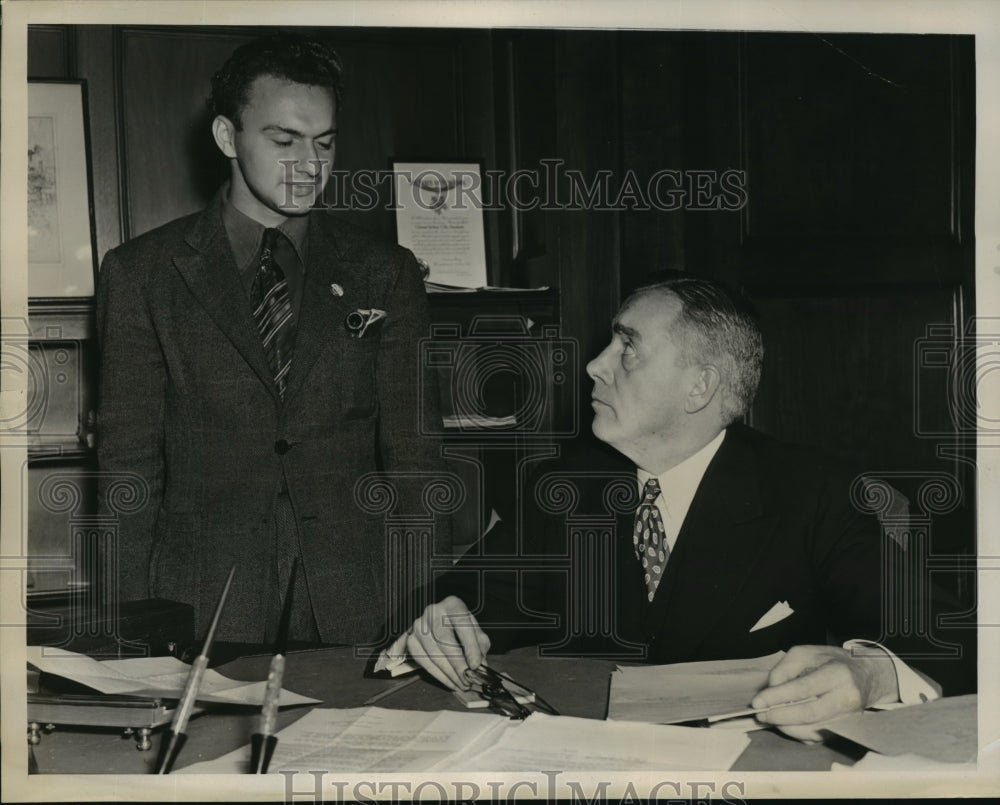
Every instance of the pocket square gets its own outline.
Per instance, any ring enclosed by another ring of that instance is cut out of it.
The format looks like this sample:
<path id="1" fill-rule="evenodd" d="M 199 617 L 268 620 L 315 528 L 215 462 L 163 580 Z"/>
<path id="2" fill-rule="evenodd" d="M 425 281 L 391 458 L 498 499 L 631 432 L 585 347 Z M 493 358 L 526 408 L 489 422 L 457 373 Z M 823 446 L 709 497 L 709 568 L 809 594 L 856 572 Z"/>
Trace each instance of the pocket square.
<path id="1" fill-rule="evenodd" d="M 777 623 L 793 614 L 792 608 L 788 605 L 787 601 L 779 601 L 764 614 L 749 631 L 751 632 L 768 627 Z"/>
<path id="2" fill-rule="evenodd" d="M 345 328 L 352 337 L 361 338 L 374 333 L 378 324 L 386 317 L 386 311 L 379 309 L 358 309 L 348 314 L 344 322 Z"/>

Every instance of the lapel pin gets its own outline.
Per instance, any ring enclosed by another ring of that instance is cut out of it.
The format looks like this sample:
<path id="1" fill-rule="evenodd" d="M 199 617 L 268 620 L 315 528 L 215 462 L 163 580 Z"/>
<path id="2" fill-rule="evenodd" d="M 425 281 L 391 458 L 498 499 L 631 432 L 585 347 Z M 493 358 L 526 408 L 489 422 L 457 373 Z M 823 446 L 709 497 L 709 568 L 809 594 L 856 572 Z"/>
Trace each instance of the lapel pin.
<path id="1" fill-rule="evenodd" d="M 330 286 L 330 291 L 333 296 L 338 297 L 342 297 L 344 294 L 344 290 L 342 286 L 336 283 L 332 283 Z"/>

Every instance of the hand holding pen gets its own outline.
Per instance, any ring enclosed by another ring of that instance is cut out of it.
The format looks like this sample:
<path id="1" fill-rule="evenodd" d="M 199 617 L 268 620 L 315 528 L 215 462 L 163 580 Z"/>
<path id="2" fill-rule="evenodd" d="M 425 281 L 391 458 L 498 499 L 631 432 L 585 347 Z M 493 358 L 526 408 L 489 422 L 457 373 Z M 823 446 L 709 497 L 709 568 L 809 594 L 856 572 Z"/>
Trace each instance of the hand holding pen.
<path id="1" fill-rule="evenodd" d="M 821 730 L 826 722 L 862 710 L 875 704 L 898 700 L 899 692 L 893 663 L 887 652 L 880 648 L 858 652 L 833 646 L 802 645 L 792 647 L 770 672 L 767 687 L 758 693 L 749 704 L 760 712 L 755 715 L 758 721 L 776 727 L 789 736 L 807 742 L 817 742 L 822 739 Z"/>
<path id="2" fill-rule="evenodd" d="M 231 569 L 219 599 L 200 654 L 193 662 L 182 696 L 169 731 L 169 739 L 162 741 L 157 774 L 168 774 L 186 740 L 186 726 L 194 707 L 202 680 L 209 661 L 209 654 L 234 575 L 235 564 Z"/>
<path id="3" fill-rule="evenodd" d="M 278 739 L 275 734 L 277 723 L 277 713 L 280 702 L 288 634 L 294 590 L 294 585 L 298 562 L 296 557 L 292 565 L 273 655 L 270 664 L 261 713 L 259 731 L 252 736 L 251 743 L 252 752 L 251 763 L 251 773 L 258 774 L 266 773 Z"/>

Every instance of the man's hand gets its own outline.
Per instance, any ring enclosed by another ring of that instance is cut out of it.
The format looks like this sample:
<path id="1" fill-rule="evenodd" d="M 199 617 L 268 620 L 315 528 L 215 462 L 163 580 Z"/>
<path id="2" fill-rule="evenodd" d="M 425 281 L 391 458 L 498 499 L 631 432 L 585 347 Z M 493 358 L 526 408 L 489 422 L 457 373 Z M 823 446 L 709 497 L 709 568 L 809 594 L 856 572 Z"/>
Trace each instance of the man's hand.
<path id="1" fill-rule="evenodd" d="M 756 709 L 814 697 L 813 701 L 781 707 L 757 714 L 757 721 L 776 726 L 789 736 L 805 741 L 822 740 L 818 728 L 822 723 L 866 708 L 877 703 L 895 701 L 899 695 L 894 666 L 886 653 L 874 648 L 869 656 L 853 656 L 849 650 L 830 646 L 806 645 L 791 648 L 786 655 L 770 672 L 768 686 L 754 697 L 750 705 Z"/>
<path id="2" fill-rule="evenodd" d="M 450 596 L 437 603 L 429 605 L 408 631 L 405 645 L 410 658 L 449 688 L 466 690 L 470 687 L 464 675 L 467 670 L 478 668 L 483 662 L 490 646 L 490 641 L 462 600 L 454 596 Z"/>

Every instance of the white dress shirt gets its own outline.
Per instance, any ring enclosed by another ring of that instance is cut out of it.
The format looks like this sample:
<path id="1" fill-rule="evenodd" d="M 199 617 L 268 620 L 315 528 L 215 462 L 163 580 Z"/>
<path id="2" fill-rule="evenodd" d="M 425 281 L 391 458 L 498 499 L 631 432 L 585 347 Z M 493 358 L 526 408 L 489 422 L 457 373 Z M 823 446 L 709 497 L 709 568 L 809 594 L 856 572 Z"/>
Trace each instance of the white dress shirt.
<path id="1" fill-rule="evenodd" d="M 684 519 L 689 509 L 694 496 L 708 466 L 720 447 L 725 437 L 726 431 L 722 431 L 710 442 L 698 451 L 677 465 L 656 476 L 660 486 L 661 493 L 654 502 L 661 516 L 668 546 L 672 552 Z M 637 474 L 640 496 L 647 481 L 655 476 L 638 467 Z"/>

